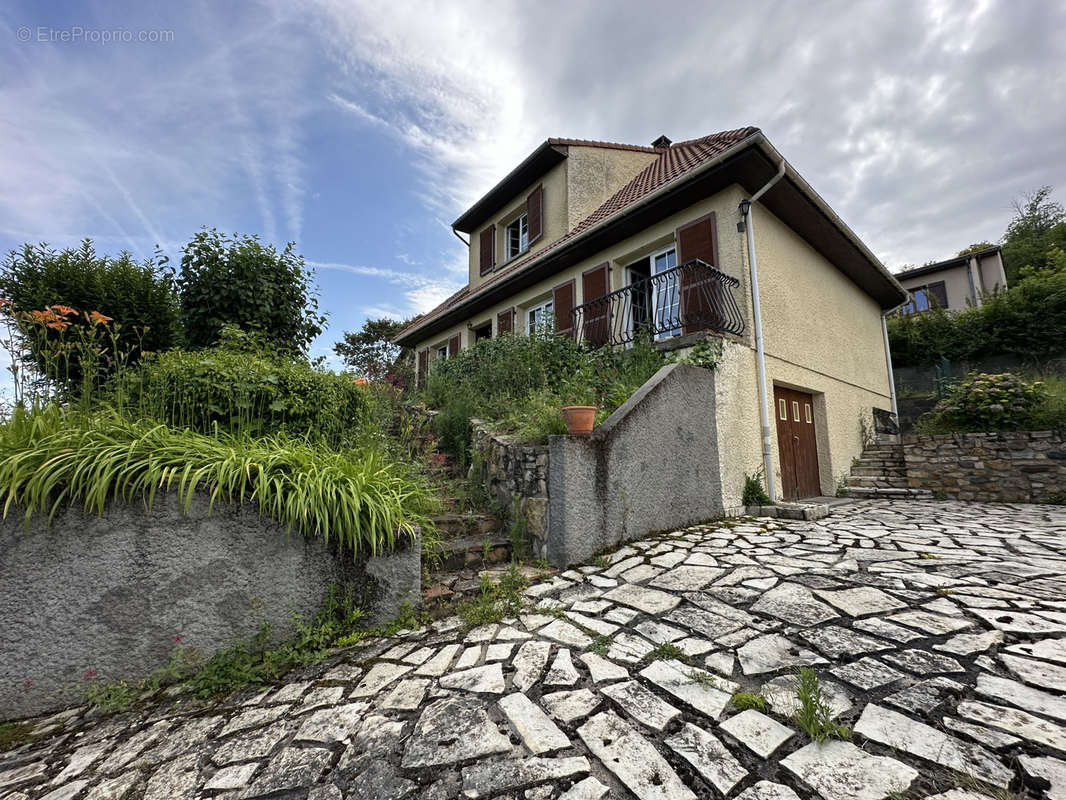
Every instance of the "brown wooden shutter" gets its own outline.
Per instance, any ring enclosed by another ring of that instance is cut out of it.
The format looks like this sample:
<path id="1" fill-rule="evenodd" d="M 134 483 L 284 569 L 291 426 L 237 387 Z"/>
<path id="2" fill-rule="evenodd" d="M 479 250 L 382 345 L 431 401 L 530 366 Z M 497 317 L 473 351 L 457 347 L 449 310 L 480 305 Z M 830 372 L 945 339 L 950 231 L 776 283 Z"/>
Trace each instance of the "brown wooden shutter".
<path id="1" fill-rule="evenodd" d="M 484 275 L 491 271 L 495 265 L 495 225 L 491 225 L 481 232 L 479 242 L 480 274 Z"/>
<path id="2" fill-rule="evenodd" d="M 702 269 L 690 268 L 682 270 L 680 283 L 681 299 L 681 316 L 683 323 L 683 333 L 687 334 L 715 327 L 716 310 L 721 304 L 721 284 L 709 278 Z M 718 266 L 716 214 L 712 213 L 680 227 L 676 230 L 677 262 L 680 267 L 693 259 L 698 259 L 713 267 Z"/>
<path id="3" fill-rule="evenodd" d="M 417 378 L 418 386 L 422 388 L 425 384 L 425 380 L 428 372 L 429 360 L 429 349 L 428 347 L 418 351 Z"/>
<path id="4" fill-rule="evenodd" d="M 448 340 L 448 357 L 451 358 L 459 353 L 461 346 L 461 334 L 457 333 Z"/>
<path id="5" fill-rule="evenodd" d="M 573 316 L 575 285 L 574 279 L 553 288 L 553 302 L 554 330 L 557 335 L 574 336 Z"/>
<path id="6" fill-rule="evenodd" d="M 610 272 L 609 263 L 606 262 L 587 271 L 582 274 L 584 312 L 583 316 L 581 336 L 591 346 L 598 347 L 608 343 L 610 334 L 610 314 L 609 299 L 605 297 L 609 292 Z"/>
<path id="7" fill-rule="evenodd" d="M 531 246 L 534 241 L 540 238 L 542 234 L 543 218 L 543 187 L 538 185 L 527 198 L 527 225 L 528 241 Z"/>
<path id="8" fill-rule="evenodd" d="M 514 307 L 510 308 L 497 314 L 497 335 L 513 332 L 515 311 Z"/>
<path id="9" fill-rule="evenodd" d="M 941 308 L 948 309 L 948 301 L 945 282 L 941 281 L 926 286 L 927 293 L 936 303 Z"/>

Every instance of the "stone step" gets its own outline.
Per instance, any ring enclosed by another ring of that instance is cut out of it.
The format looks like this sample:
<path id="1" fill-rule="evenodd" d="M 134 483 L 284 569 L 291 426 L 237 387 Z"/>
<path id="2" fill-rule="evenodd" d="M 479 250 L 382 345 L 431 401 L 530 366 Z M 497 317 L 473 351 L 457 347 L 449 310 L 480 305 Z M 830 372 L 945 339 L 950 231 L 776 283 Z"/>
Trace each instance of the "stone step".
<path id="1" fill-rule="evenodd" d="M 468 513 L 448 513 L 436 516 L 432 520 L 440 532 L 442 537 L 447 539 L 460 538 L 468 536 L 483 536 L 501 530 L 503 526 L 495 516 L 490 514 Z"/>
<path id="2" fill-rule="evenodd" d="M 907 465 L 902 461 L 874 461 L 860 460 L 854 464 L 853 468 L 872 469 L 882 470 L 905 469 Z"/>
<path id="3" fill-rule="evenodd" d="M 473 535 L 454 539 L 442 540 L 438 554 L 440 561 L 440 569 L 447 571 L 454 571 L 484 567 L 510 562 L 512 550 L 512 542 L 509 535 L 494 532 L 490 534 Z"/>
<path id="4" fill-rule="evenodd" d="M 871 487 L 894 488 L 911 488 L 906 477 L 883 476 L 856 476 L 852 475 L 847 480 L 848 487 Z"/>
<path id="5" fill-rule="evenodd" d="M 886 498 L 924 500 L 932 500 L 933 496 L 931 491 L 925 489 L 866 487 L 849 487 L 848 492 L 849 497 L 858 498 Z"/>
<path id="6" fill-rule="evenodd" d="M 863 456 L 878 457 L 896 457 L 902 455 L 902 448 L 898 445 L 884 445 L 882 446 L 875 446 L 864 449 Z"/>
<path id="7" fill-rule="evenodd" d="M 868 476 L 875 477 L 880 476 L 905 477 L 907 472 L 905 467 L 901 465 L 900 466 L 882 467 L 866 466 L 861 464 L 852 467 L 851 476 Z"/>

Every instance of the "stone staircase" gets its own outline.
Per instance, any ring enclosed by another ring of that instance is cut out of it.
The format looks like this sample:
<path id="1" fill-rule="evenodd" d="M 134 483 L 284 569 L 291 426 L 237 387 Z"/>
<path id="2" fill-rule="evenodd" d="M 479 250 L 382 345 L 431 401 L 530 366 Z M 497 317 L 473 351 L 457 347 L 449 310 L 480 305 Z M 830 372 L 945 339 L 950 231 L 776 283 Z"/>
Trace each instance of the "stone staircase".
<path id="1" fill-rule="evenodd" d="M 847 482 L 848 497 L 861 498 L 932 499 L 932 494 L 929 490 L 912 487 L 908 481 L 902 446 L 895 444 L 876 444 L 866 447 L 862 456 L 853 466 Z"/>

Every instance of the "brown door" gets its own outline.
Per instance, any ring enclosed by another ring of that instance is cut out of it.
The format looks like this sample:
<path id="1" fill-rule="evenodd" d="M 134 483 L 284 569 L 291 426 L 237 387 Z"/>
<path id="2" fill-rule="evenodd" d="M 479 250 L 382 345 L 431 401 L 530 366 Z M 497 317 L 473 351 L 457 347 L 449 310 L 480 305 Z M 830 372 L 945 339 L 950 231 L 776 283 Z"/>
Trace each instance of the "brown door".
<path id="1" fill-rule="evenodd" d="M 780 461 L 782 476 L 782 492 L 784 499 L 789 500 L 820 495 L 820 487 L 814 418 L 813 400 L 810 394 L 775 386 L 774 393 Z"/>

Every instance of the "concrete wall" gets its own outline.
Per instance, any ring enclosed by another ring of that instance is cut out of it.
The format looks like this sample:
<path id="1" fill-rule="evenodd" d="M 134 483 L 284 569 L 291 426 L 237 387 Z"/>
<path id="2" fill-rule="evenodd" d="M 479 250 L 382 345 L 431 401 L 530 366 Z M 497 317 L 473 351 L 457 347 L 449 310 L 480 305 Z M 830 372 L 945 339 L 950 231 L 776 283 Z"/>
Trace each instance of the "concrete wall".
<path id="1" fill-rule="evenodd" d="M 598 551 L 658 529 L 664 530 L 711 518 L 723 512 L 715 406 L 715 372 L 679 363 L 665 366 L 589 437 L 553 436 L 550 442 L 548 561 L 560 567 L 588 560 Z"/>
<path id="2" fill-rule="evenodd" d="M 909 486 L 939 492 L 953 499 L 989 502 L 1066 502 L 1066 440 L 1062 432 L 1034 432 L 971 433 L 928 436 L 906 435 L 902 446 Z"/>
<path id="3" fill-rule="evenodd" d="M 86 671 L 95 670 L 100 681 L 138 681 L 166 663 L 179 635 L 184 644 L 209 654 L 255 634 L 268 621 L 279 639 L 292 630 L 293 613 L 309 618 L 315 614 L 331 584 L 353 584 L 360 596 L 376 599 L 373 616 L 377 622 L 394 617 L 404 601 L 416 606 L 420 600 L 420 558 L 417 544 L 395 554 L 356 565 L 350 556 L 339 557 L 319 539 L 286 534 L 284 527 L 260 516 L 253 506 L 218 506 L 208 515 L 206 502 L 197 497 L 188 515 L 183 516 L 174 496 L 159 496 L 151 513 L 138 504 L 111 506 L 101 518 L 71 508 L 57 514 L 51 525 L 36 515 L 26 527 L 18 510 L 0 523 L 0 719 L 36 715 L 82 700 Z"/>

